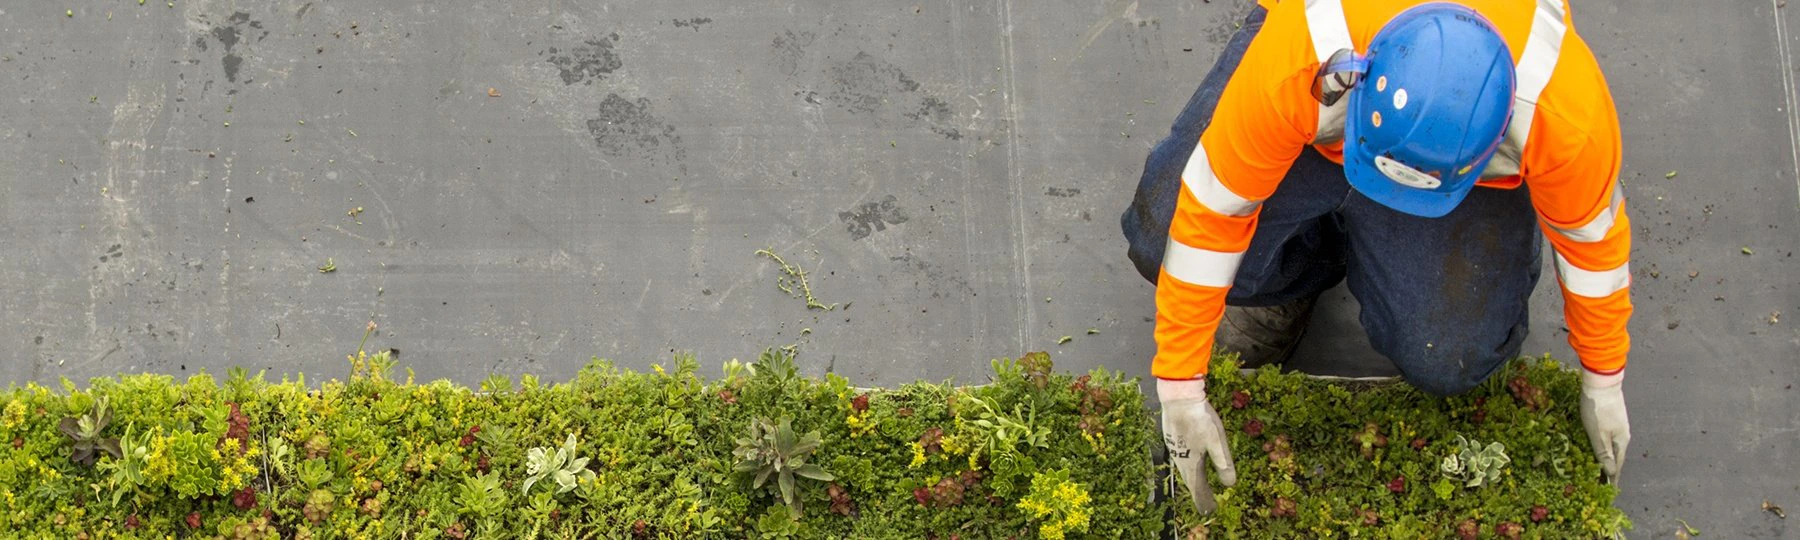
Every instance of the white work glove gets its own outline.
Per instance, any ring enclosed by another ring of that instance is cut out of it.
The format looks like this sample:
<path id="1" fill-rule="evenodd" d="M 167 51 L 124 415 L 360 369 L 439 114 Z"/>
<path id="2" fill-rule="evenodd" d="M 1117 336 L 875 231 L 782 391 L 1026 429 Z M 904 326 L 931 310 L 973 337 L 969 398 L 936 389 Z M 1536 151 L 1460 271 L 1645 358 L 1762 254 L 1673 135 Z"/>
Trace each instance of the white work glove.
<path id="1" fill-rule="evenodd" d="M 1214 408 L 1206 398 L 1204 379 L 1184 380 L 1157 379 L 1157 387 L 1162 413 L 1162 427 L 1169 458 L 1175 465 L 1180 477 L 1187 483 L 1195 508 L 1203 513 L 1211 513 L 1217 505 L 1207 478 L 1203 461 L 1210 456 L 1222 484 L 1228 487 L 1236 483 L 1236 474 L 1222 423 Z"/>
<path id="2" fill-rule="evenodd" d="M 1608 483 L 1616 483 L 1623 463 L 1630 438 L 1629 422 L 1622 392 L 1623 371 L 1610 375 L 1602 375 L 1584 370 L 1582 375 L 1581 416 L 1593 450 Z"/>

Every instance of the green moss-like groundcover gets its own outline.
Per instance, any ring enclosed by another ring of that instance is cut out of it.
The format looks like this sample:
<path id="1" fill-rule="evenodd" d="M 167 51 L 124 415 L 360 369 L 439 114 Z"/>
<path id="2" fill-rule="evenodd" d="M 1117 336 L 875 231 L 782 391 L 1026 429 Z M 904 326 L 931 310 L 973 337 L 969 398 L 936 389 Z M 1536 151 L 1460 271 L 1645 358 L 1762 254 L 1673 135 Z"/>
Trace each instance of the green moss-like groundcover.
<path id="1" fill-rule="evenodd" d="M 352 376 L 310 390 L 304 379 L 274 383 L 235 370 L 224 382 L 202 373 L 180 384 L 164 374 L 94 379 L 86 390 L 64 380 L 61 392 L 30 384 L 7 391 L 0 422 L 0 527 L 12 537 L 81 538 L 869 538 L 1446 537 L 1468 528 L 1481 537 L 1602 537 L 1627 525 L 1587 449 L 1576 417 L 1577 379 L 1551 362 L 1521 362 L 1469 395 L 1441 400 L 1396 384 L 1352 388 L 1267 370 L 1241 375 L 1225 359 L 1213 378 L 1214 399 L 1231 434 L 1241 482 L 1220 492 L 1220 512 L 1199 517 L 1184 498 L 1159 497 L 1156 424 L 1134 380 L 1102 370 L 1078 377 L 1052 372 L 1047 354 L 996 362 L 992 384 L 972 387 L 919 383 L 892 390 L 862 391 L 836 375 L 820 380 L 799 376 L 790 355 L 769 350 L 755 364 L 728 363 L 723 379 L 702 380 L 691 357 L 640 375 L 597 361 L 566 384 L 492 377 L 477 390 L 442 381 L 422 384 L 391 379 L 388 354 L 352 356 Z M 817 431 L 820 444 L 804 461 L 824 467 L 831 481 L 795 477 L 796 508 L 783 503 L 776 479 L 759 489 L 733 466 L 756 418 L 788 420 L 799 434 Z M 1441 459 L 1459 451 L 1455 435 L 1503 443 L 1511 461 L 1488 486 L 1462 487 L 1439 472 Z M 78 437 L 98 425 L 98 436 L 85 439 L 90 466 L 71 459 Z M 531 471 L 533 448 L 554 463 Z M 573 434 L 574 455 L 556 456 Z M 95 424 L 102 401 L 108 422 Z"/>

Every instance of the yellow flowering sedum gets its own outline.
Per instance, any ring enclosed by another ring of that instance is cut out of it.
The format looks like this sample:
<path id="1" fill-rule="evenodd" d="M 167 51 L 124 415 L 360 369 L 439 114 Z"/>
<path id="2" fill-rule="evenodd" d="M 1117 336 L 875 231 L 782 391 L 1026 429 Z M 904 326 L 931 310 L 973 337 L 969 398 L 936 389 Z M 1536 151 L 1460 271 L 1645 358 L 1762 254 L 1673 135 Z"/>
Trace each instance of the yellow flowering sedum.
<path id="1" fill-rule="evenodd" d="M 26 407 L 22 400 L 12 400 L 6 404 L 3 415 L 0 415 L 0 425 L 9 430 L 15 428 L 23 423 L 26 411 Z"/>
<path id="2" fill-rule="evenodd" d="M 1069 469 L 1062 469 L 1051 472 L 1041 472 L 1033 477 L 1030 493 L 1016 505 L 1028 513 L 1032 521 L 1038 523 L 1040 536 L 1047 540 L 1062 540 L 1068 532 L 1087 532 L 1090 519 L 1090 511 L 1088 507 L 1090 496 L 1085 486 L 1071 481 Z"/>

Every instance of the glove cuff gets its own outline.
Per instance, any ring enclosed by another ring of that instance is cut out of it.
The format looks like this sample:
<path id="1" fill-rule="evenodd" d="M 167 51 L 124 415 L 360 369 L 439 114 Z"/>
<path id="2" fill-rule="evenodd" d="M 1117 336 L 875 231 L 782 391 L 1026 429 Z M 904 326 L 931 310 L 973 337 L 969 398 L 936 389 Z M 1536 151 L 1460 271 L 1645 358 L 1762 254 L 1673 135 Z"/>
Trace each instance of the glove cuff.
<path id="1" fill-rule="evenodd" d="M 1582 383 L 1584 388 L 1609 388 L 1617 386 L 1621 384 L 1623 379 L 1623 368 L 1617 371 L 1609 374 L 1603 374 L 1584 369 L 1582 375 Z"/>
<path id="2" fill-rule="evenodd" d="M 1183 400 L 1198 399 L 1205 399 L 1205 378 L 1199 378 L 1182 380 L 1157 378 L 1157 390 L 1160 401 L 1165 403 Z"/>

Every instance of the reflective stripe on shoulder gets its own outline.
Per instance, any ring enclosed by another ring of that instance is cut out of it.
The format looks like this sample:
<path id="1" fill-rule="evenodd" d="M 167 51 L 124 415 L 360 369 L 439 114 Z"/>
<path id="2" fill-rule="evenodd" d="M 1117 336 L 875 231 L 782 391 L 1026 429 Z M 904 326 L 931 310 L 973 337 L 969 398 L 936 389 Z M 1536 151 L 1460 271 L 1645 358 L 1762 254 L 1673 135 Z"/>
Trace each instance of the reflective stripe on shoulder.
<path id="1" fill-rule="evenodd" d="M 1623 201 L 1622 186 L 1615 185 L 1612 197 L 1608 207 L 1604 209 L 1586 224 L 1572 228 L 1551 227 L 1558 233 L 1572 241 L 1582 243 L 1593 243 L 1601 241 L 1612 227 L 1621 209 Z"/>
<path id="2" fill-rule="evenodd" d="M 1578 296 L 1593 298 L 1603 298 L 1628 287 L 1631 280 L 1628 262 L 1610 270 L 1594 271 L 1582 269 L 1573 265 L 1559 253 L 1555 258 L 1557 272 L 1565 290 Z"/>
<path id="3" fill-rule="evenodd" d="M 1223 215 L 1237 217 L 1249 215 L 1256 210 L 1261 202 L 1244 198 L 1229 190 L 1220 180 L 1211 167 L 1210 162 L 1203 144 L 1197 144 L 1182 173 L 1183 185 L 1195 199 L 1214 212 Z"/>
<path id="4" fill-rule="evenodd" d="M 1189 246 L 1171 238 L 1167 245 L 1164 257 L 1164 270 L 1172 277 L 1189 284 L 1211 287 L 1230 287 L 1245 252 L 1220 252 Z"/>
<path id="5" fill-rule="evenodd" d="M 1516 67 L 1516 81 L 1514 111 L 1508 130 L 1508 137 L 1518 142 L 1521 157 L 1532 126 L 1536 106 L 1555 69 L 1567 30 L 1563 0 L 1538 0 L 1529 36 Z"/>
<path id="6" fill-rule="evenodd" d="M 1305 14 L 1317 58 L 1322 64 L 1338 50 L 1353 47 L 1341 0 L 1307 0 Z"/>
<path id="7" fill-rule="evenodd" d="M 1331 55 L 1342 49 L 1354 49 L 1341 0 L 1307 0 L 1305 11 L 1308 27 L 1317 59 L 1322 64 L 1326 63 Z M 1324 144 L 1342 140 L 1349 99 L 1342 99 L 1332 106 L 1320 104 L 1316 130 L 1312 142 L 1314 144 Z"/>

